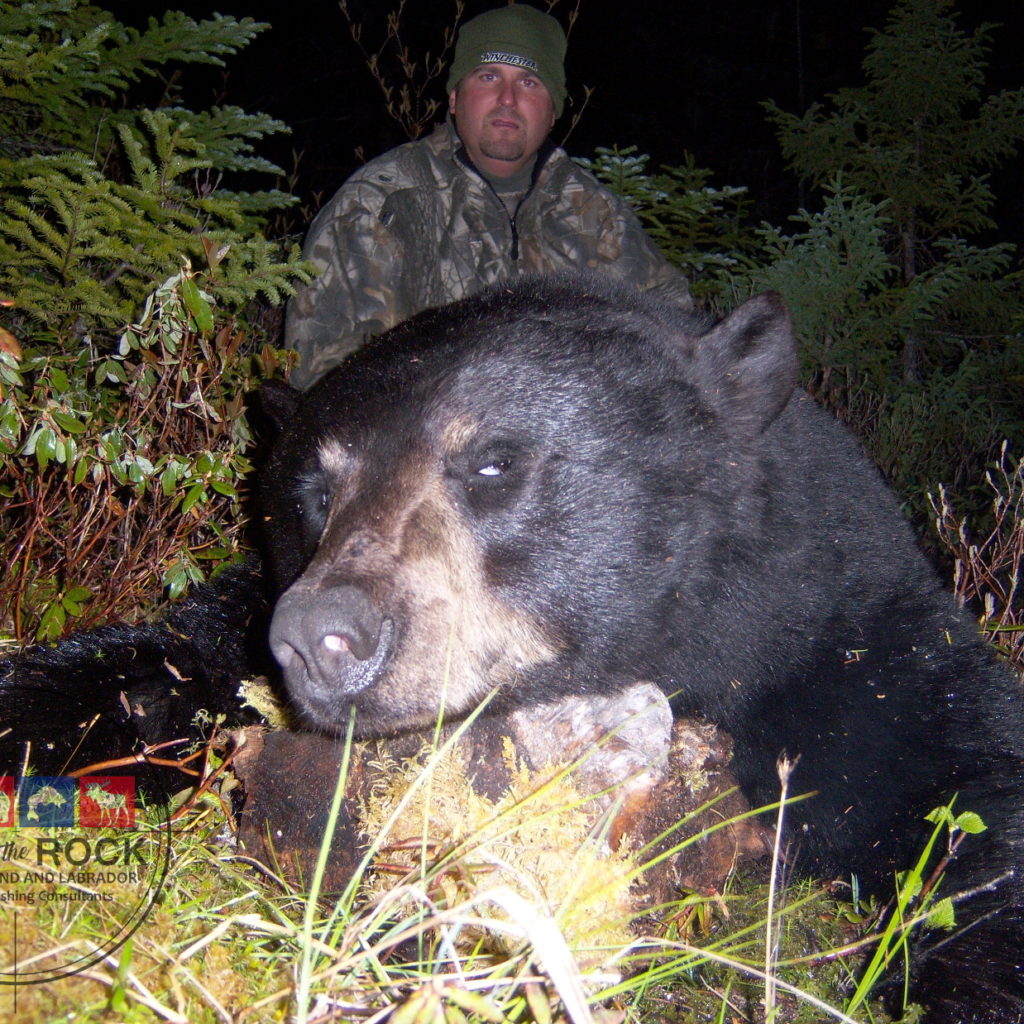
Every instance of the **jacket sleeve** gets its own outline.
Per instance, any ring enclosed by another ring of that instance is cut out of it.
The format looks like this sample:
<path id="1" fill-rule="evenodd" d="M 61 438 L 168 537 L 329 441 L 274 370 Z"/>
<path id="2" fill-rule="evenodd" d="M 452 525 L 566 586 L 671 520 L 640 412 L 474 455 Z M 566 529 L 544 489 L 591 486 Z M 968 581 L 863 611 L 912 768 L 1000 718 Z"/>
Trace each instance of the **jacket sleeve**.
<path id="1" fill-rule="evenodd" d="M 641 225 L 637 216 L 621 197 L 613 195 L 615 230 L 619 235 L 619 246 L 620 254 L 615 267 L 616 272 L 624 281 L 648 293 L 662 301 L 687 309 L 693 308 L 693 302 L 686 276 L 677 268 L 670 264 Z"/>
<path id="2" fill-rule="evenodd" d="M 304 390 L 366 340 L 412 315 L 400 291 L 402 248 L 379 215 L 380 196 L 366 183 L 351 183 L 342 187 L 315 219 L 304 242 L 304 256 L 315 265 L 319 274 L 290 300 L 286 313 L 285 344 L 299 353 L 300 361 L 291 374 L 291 384 Z"/>

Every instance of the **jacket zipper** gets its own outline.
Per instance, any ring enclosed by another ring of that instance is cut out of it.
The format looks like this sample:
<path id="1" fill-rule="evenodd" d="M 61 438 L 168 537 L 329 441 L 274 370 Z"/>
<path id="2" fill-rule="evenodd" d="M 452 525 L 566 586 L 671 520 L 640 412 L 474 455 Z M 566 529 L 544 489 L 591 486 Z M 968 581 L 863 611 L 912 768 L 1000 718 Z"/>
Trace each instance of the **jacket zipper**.
<path id="1" fill-rule="evenodd" d="M 510 254 L 512 263 L 517 265 L 519 257 L 519 238 L 517 220 L 519 211 L 534 189 L 541 169 L 554 147 L 548 140 L 541 148 L 537 155 L 530 185 L 525 192 L 516 207 L 515 213 L 510 215 L 507 208 L 496 190 L 491 183 L 470 160 L 465 148 L 460 146 L 457 156 L 464 165 L 475 173 L 484 183 L 493 195 L 505 214 L 509 222 L 512 238 Z"/>

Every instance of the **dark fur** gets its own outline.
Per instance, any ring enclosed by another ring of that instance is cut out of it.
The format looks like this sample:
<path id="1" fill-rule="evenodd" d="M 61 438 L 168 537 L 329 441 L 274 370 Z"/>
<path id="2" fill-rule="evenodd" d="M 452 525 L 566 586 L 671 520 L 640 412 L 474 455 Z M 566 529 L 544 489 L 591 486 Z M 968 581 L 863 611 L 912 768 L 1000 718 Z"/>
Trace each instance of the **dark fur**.
<path id="1" fill-rule="evenodd" d="M 531 281 L 417 317 L 362 349 L 300 400 L 270 459 L 263 485 L 268 556 L 280 598 L 270 637 L 296 708 L 317 728 L 343 729 L 354 706 L 361 735 L 396 733 L 431 721 L 441 706 L 458 716 L 496 683 L 501 703 L 536 704 L 559 694 L 605 690 L 639 679 L 655 679 L 685 711 L 703 713 L 733 733 L 736 773 L 755 805 L 777 797 L 776 761 L 782 752 L 799 759 L 790 789 L 818 794 L 789 810 L 790 835 L 804 870 L 848 876 L 886 897 L 927 836 L 923 813 L 957 795 L 957 808 L 980 813 L 989 830 L 968 840 L 948 869 L 943 892 L 977 891 L 957 909 L 961 934 L 938 937 L 916 960 L 914 997 L 927 1005 L 930 1024 L 1011 1024 L 1024 1020 L 1024 878 L 1024 713 L 1019 681 L 994 659 L 921 556 L 891 494 L 848 433 L 795 388 L 796 358 L 787 318 L 778 298 L 761 295 L 713 328 L 593 282 Z"/>
<path id="2" fill-rule="evenodd" d="M 229 570 L 182 602 L 163 622 L 138 626 L 114 625 L 72 635 L 56 646 L 39 646 L 0 664 L 0 770 L 7 774 L 20 772 L 27 753 L 35 770 L 43 774 L 58 774 L 139 752 L 146 745 L 180 738 L 186 742 L 164 750 L 160 756 L 179 757 L 192 741 L 209 732 L 209 725 L 194 725 L 197 713 L 224 714 L 235 724 L 255 718 L 238 695 L 239 682 L 269 665 L 262 636 L 268 617 L 261 566 L 256 558 Z M 145 784 L 158 774 L 131 769 Z"/>

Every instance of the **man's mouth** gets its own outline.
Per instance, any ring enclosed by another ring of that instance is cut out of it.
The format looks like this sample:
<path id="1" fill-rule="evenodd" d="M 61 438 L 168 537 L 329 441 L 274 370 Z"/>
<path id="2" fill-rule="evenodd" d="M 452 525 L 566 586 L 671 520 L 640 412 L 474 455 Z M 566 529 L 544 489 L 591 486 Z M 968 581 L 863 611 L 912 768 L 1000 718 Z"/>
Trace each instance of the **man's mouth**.
<path id="1" fill-rule="evenodd" d="M 491 126 L 500 129 L 505 129 L 518 130 L 522 127 L 519 121 L 505 117 L 492 118 L 490 122 Z"/>

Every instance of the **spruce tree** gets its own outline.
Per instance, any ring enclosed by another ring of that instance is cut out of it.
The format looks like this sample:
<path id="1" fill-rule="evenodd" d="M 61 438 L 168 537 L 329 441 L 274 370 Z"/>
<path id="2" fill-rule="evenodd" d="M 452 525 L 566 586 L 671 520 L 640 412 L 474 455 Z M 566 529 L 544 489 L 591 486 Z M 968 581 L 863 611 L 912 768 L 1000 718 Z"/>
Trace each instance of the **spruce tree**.
<path id="1" fill-rule="evenodd" d="M 770 102 L 765 105 L 778 129 L 782 151 L 802 181 L 818 188 L 837 178 L 870 201 L 882 203 L 889 227 L 887 244 L 904 314 L 917 318 L 917 328 L 903 337 L 902 368 L 907 378 L 918 379 L 944 355 L 928 342 L 948 326 L 973 334 L 1005 293 L 988 285 L 1004 275 L 1010 260 L 1010 246 L 979 246 L 971 241 L 981 230 L 994 227 L 990 214 L 993 198 L 986 173 L 1012 155 L 1024 138 L 1024 88 L 986 95 L 984 87 L 985 58 L 994 26 L 986 24 L 969 34 L 957 27 L 953 0 L 898 0 L 884 29 L 872 33 L 864 63 L 865 85 L 842 89 L 802 115 L 787 114 Z"/>
<path id="2" fill-rule="evenodd" d="M 187 259 L 205 270 L 209 252 L 224 253 L 216 266 L 222 302 L 238 306 L 260 292 L 280 302 L 298 266 L 298 252 L 287 253 L 264 237 L 265 215 L 294 201 L 278 188 L 240 191 L 239 182 L 282 175 L 280 169 L 253 152 L 255 141 L 287 128 L 280 121 L 227 105 L 196 112 L 178 105 L 173 94 L 164 96 L 155 110 L 134 103 L 132 91 L 141 82 L 160 79 L 182 65 L 218 65 L 249 43 L 267 25 L 218 15 L 202 22 L 172 11 L 139 30 L 122 25 L 100 8 L 73 0 L 39 0 L 0 4 L 0 250 L 0 292 L 16 325 L 25 318 L 43 324 L 59 338 L 118 328 L 132 319 L 145 296 Z"/>

